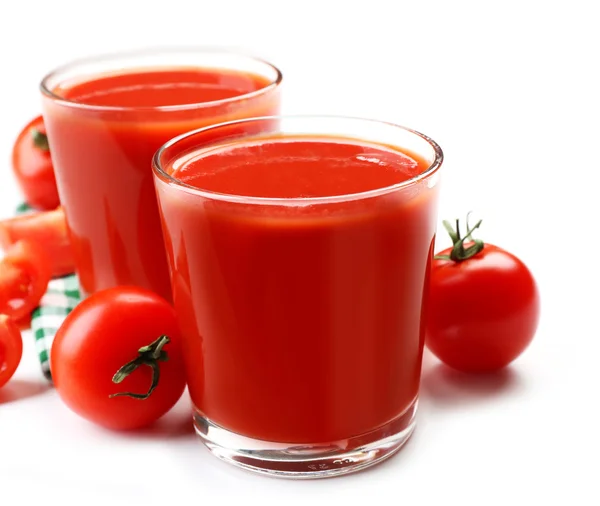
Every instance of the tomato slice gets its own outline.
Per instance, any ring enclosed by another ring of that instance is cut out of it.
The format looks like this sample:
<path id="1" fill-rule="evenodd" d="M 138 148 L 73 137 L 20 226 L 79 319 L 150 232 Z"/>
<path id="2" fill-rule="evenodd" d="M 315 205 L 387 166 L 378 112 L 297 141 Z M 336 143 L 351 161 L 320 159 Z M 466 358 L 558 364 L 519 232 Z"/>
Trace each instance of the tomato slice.
<path id="1" fill-rule="evenodd" d="M 22 355 L 22 339 L 20 331 L 7 315 L 0 314 L 0 387 L 7 383 L 16 370 L 20 362 Z"/>
<path id="2" fill-rule="evenodd" d="M 8 249 L 0 264 L 0 313 L 17 320 L 24 318 L 36 308 L 47 289 L 48 284 L 51 278 L 51 273 L 47 258 L 41 250 L 31 242 L 21 240 Z"/>
<path id="3" fill-rule="evenodd" d="M 58 277 L 75 272 L 74 258 L 68 235 L 64 211 L 60 207 L 54 210 L 43 212 L 36 212 L 5 220 L 0 221 L 0 245 L 5 251 L 18 241 L 24 239 L 33 242 L 43 250 L 50 263 L 52 277 Z"/>

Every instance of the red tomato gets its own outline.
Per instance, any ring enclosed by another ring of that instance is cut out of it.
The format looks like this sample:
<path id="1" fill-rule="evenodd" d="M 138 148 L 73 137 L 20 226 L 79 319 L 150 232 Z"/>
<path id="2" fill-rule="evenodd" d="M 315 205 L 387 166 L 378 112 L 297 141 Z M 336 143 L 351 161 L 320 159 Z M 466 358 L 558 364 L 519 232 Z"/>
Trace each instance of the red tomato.
<path id="1" fill-rule="evenodd" d="M 0 313 L 7 315 L 16 320 L 20 320 L 24 318 L 36 308 L 46 291 L 51 276 L 48 261 L 42 250 L 29 241 L 22 240 L 17 242 L 7 250 L 5 256 L 0 262 Z"/>
<path id="2" fill-rule="evenodd" d="M 31 121 L 20 133 L 14 145 L 12 155 L 13 172 L 28 204 L 37 209 L 46 210 L 56 208 L 59 204 L 58 192 L 45 129 L 42 116 L 38 116 Z"/>
<path id="3" fill-rule="evenodd" d="M 22 331 L 27 330 L 31 328 L 32 319 L 32 315 L 33 314 L 29 313 L 21 319 L 14 321 L 15 324 L 21 332 Z"/>
<path id="4" fill-rule="evenodd" d="M 6 384 L 14 374 L 20 362 L 22 355 L 22 340 L 20 331 L 7 315 L 0 314 L 0 387 Z"/>
<path id="5" fill-rule="evenodd" d="M 57 277 L 72 273 L 75 271 L 74 258 L 68 235 L 64 212 L 61 207 L 51 211 L 32 213 L 5 220 L 0 221 L 0 247 L 5 250 L 21 239 L 33 241 L 42 248 L 51 264 L 52 277 Z"/>
<path id="6" fill-rule="evenodd" d="M 448 222 L 444 222 L 455 244 L 434 257 L 431 273 L 428 315 L 426 330 L 426 345 L 441 361 L 454 368 L 466 372 L 491 372 L 505 367 L 520 355 L 528 346 L 534 337 L 539 319 L 540 303 L 537 285 L 530 271 L 522 261 L 512 254 L 496 246 L 478 240 L 470 241 L 471 232 L 480 225 L 481 221 L 461 239 L 459 228 L 455 232 Z"/>
<path id="7" fill-rule="evenodd" d="M 168 302 L 148 290 L 132 287 L 116 287 L 97 292 L 81 302 L 66 318 L 56 335 L 51 351 L 51 373 L 58 393 L 67 406 L 84 418 L 107 428 L 119 430 L 135 429 L 150 424 L 168 411 L 180 399 L 185 387 L 185 379 L 181 348 L 181 338 L 174 310 Z"/>

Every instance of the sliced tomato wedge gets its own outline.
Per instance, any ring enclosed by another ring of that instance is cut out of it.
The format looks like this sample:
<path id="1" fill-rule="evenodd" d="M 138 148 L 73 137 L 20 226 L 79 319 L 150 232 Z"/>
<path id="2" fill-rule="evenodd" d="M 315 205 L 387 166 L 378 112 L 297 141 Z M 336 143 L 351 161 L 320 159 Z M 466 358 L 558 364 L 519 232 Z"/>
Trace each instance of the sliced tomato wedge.
<path id="1" fill-rule="evenodd" d="M 23 347 L 21 333 L 17 327 L 7 315 L 0 314 L 0 387 L 7 383 L 16 370 L 21 360 Z"/>
<path id="2" fill-rule="evenodd" d="M 48 260 L 41 249 L 30 241 L 20 240 L 8 249 L 4 257 L 0 262 L 0 313 L 9 316 L 15 321 L 23 319 L 37 307 L 46 290 L 51 277 L 51 272 Z"/>
<path id="3" fill-rule="evenodd" d="M 68 235 L 64 211 L 60 207 L 52 211 L 36 212 L 1 221 L 0 222 L 0 247 L 5 251 L 20 240 L 27 240 L 33 242 L 43 250 L 50 263 L 52 277 L 63 276 L 75 272 L 74 258 Z"/>

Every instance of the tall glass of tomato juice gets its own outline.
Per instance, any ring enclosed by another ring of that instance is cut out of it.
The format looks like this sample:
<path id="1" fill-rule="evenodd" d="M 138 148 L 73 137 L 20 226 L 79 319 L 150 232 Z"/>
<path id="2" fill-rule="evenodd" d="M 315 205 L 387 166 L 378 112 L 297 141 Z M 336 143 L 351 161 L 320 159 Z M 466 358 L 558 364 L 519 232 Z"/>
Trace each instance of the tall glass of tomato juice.
<path id="1" fill-rule="evenodd" d="M 183 333 L 187 374 L 197 432 L 212 452 L 229 462 L 256 471 L 290 477 L 332 476 L 359 470 L 392 455 L 409 438 L 414 426 L 419 388 L 428 279 L 434 244 L 439 171 L 443 156 L 438 144 L 424 135 L 396 125 L 360 119 L 325 117 L 250 118 L 181 135 L 163 146 L 154 157 L 153 168 L 173 288 L 173 299 Z"/>
<path id="2" fill-rule="evenodd" d="M 65 210 L 82 292 L 87 294 L 116 285 L 135 285 L 148 288 L 170 299 L 169 277 L 151 172 L 152 156 L 160 146 L 173 137 L 190 130 L 225 121 L 268 114 L 277 114 L 279 110 L 281 74 L 273 65 L 252 57 L 222 50 L 200 49 L 169 50 L 140 51 L 97 57 L 71 63 L 50 73 L 42 80 L 43 113 L 49 139 L 61 203 Z"/>

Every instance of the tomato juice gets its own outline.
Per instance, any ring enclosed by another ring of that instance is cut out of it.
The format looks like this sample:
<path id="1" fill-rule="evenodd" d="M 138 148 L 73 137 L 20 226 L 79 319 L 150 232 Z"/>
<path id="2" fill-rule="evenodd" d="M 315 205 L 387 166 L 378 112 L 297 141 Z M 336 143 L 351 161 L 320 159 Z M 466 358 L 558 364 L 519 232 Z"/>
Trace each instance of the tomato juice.
<path id="1" fill-rule="evenodd" d="M 210 124 L 246 117 L 277 114 L 279 106 L 280 71 L 267 63 L 239 55 L 207 51 L 168 52 L 136 53 L 75 63 L 51 73 L 42 83 L 44 118 L 48 134 L 60 198 L 65 211 L 82 292 L 87 294 L 116 285 L 135 285 L 150 289 L 170 300 L 171 292 L 151 171 L 152 156 L 163 143 L 181 133 Z"/>
<path id="2" fill-rule="evenodd" d="M 155 158 L 155 178 L 172 280 L 175 306 L 183 332 L 188 383 L 193 403 L 202 416 L 229 431 L 259 440 L 297 444 L 328 443 L 365 434 L 394 421 L 414 405 L 418 395 L 422 353 L 426 288 L 436 228 L 437 173 L 442 154 L 424 155 L 397 147 L 339 135 L 281 133 L 233 138 L 203 148 L 205 136 L 219 132 L 219 126 L 190 136 L 181 150 L 177 141 L 164 147 Z"/>

